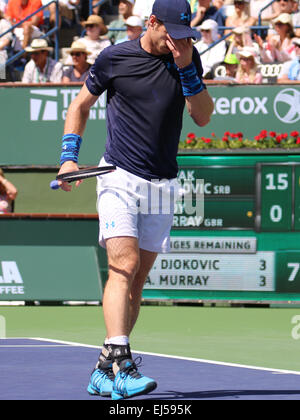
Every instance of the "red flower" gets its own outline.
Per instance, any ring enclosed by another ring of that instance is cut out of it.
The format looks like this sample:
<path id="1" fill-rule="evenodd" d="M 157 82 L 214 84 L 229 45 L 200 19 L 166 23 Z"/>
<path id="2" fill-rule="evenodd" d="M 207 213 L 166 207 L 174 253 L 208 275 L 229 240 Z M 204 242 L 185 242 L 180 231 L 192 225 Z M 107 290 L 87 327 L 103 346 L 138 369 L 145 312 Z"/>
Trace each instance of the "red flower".
<path id="1" fill-rule="evenodd" d="M 238 132 L 237 134 L 239 138 L 243 138 L 243 133 L 242 132 Z"/>
<path id="2" fill-rule="evenodd" d="M 239 136 L 238 141 L 242 142 L 244 140 L 242 139 L 244 138 L 240 137 Z"/>
<path id="3" fill-rule="evenodd" d="M 300 137 L 298 137 L 296 143 L 296 144 L 300 144 Z"/>
<path id="4" fill-rule="evenodd" d="M 298 137 L 299 136 L 299 132 L 295 130 L 296 131 L 293 131 L 289 134 L 293 137 Z"/>
<path id="5" fill-rule="evenodd" d="M 211 143 L 211 139 L 209 138 L 207 138 L 203 141 L 206 143 Z"/>
<path id="6" fill-rule="evenodd" d="M 265 138 L 269 135 L 268 134 L 267 130 L 261 130 L 260 135 L 261 138 Z"/>
<path id="7" fill-rule="evenodd" d="M 193 143 L 193 139 L 188 139 L 187 138 L 186 143 L 189 144 Z"/>
<path id="8" fill-rule="evenodd" d="M 227 142 L 228 142 L 228 137 L 226 136 L 225 135 L 222 139 L 222 141 Z"/>
<path id="9" fill-rule="evenodd" d="M 213 131 L 211 134 L 212 137 L 215 137 L 215 133 Z"/>
<path id="10" fill-rule="evenodd" d="M 285 139 L 289 136 L 287 135 L 289 134 L 285 133 L 283 134 L 282 135 L 282 139 Z"/>
<path id="11" fill-rule="evenodd" d="M 230 136 L 230 132 L 228 131 L 227 130 L 224 134 L 224 136 Z"/>
<path id="12" fill-rule="evenodd" d="M 280 134 L 276 136 L 276 140 L 279 144 L 280 143 L 282 139 L 282 135 Z"/>
<path id="13" fill-rule="evenodd" d="M 196 135 L 193 133 L 188 133 L 187 135 L 187 139 L 188 138 L 192 140 L 196 138 Z"/>
<path id="14" fill-rule="evenodd" d="M 272 137 L 276 137 L 276 132 L 272 131 L 270 131 L 269 135 Z"/>
<path id="15" fill-rule="evenodd" d="M 257 141 L 261 140 L 260 139 L 260 136 L 258 136 L 260 135 L 256 136 L 253 138 Z"/>

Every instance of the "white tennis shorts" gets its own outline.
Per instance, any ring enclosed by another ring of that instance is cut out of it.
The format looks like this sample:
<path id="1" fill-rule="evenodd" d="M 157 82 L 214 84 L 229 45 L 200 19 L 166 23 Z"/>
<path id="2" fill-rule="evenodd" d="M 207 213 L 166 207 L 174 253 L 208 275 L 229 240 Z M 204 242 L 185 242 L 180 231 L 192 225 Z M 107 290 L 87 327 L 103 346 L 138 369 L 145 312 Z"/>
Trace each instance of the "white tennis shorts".
<path id="1" fill-rule="evenodd" d="M 170 232 L 173 220 L 174 208 L 178 193 L 179 185 L 176 178 L 170 180 L 166 179 L 158 180 L 151 182 L 132 174 L 127 171 L 117 167 L 116 171 L 103 175 L 97 177 L 97 209 L 99 217 L 99 244 L 105 248 L 105 241 L 110 238 L 117 237 L 134 237 L 138 239 L 139 247 L 148 251 L 161 253 L 169 252 L 170 238 Z M 106 166 L 107 164 L 103 157 L 100 162 L 100 166 Z"/>

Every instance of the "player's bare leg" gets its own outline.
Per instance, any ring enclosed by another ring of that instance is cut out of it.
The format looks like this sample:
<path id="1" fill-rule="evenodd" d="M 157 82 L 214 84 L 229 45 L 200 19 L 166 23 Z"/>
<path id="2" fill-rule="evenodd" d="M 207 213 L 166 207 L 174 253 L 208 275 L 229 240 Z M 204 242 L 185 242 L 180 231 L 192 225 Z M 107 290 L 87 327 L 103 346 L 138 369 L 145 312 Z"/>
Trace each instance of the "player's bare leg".
<path id="1" fill-rule="evenodd" d="M 109 271 L 108 279 L 105 288 L 103 298 L 103 311 L 107 332 L 107 338 L 122 336 L 128 336 L 130 327 L 130 293 L 132 284 L 140 266 L 140 257 L 137 239 L 132 237 L 119 237 L 117 238 L 111 238 L 106 241 Z"/>
<path id="2" fill-rule="evenodd" d="M 140 266 L 138 271 L 136 274 L 132 284 L 129 298 L 130 300 L 130 306 L 129 327 L 129 331 L 128 335 L 130 334 L 137 320 L 139 314 L 142 294 L 144 284 L 151 269 L 157 257 L 157 253 L 152 252 L 140 249 Z"/>
<path id="3" fill-rule="evenodd" d="M 103 310 L 107 333 L 106 341 L 103 347 L 97 367 L 92 376 L 88 391 L 100 394 L 99 389 L 108 388 L 107 384 L 110 383 L 112 400 L 117 400 L 151 392 L 157 385 L 153 379 L 144 376 L 138 372 L 137 365 L 132 359 L 129 343 L 129 335 L 138 315 L 140 306 L 142 289 L 147 275 L 155 259 L 156 254 L 140 251 L 138 247 L 138 239 L 131 237 L 109 238 L 106 243 L 109 271 L 108 279 L 105 287 L 103 299 Z M 114 383 L 110 378 L 113 369 L 115 376 Z M 140 266 L 140 262 L 144 262 L 144 267 Z"/>

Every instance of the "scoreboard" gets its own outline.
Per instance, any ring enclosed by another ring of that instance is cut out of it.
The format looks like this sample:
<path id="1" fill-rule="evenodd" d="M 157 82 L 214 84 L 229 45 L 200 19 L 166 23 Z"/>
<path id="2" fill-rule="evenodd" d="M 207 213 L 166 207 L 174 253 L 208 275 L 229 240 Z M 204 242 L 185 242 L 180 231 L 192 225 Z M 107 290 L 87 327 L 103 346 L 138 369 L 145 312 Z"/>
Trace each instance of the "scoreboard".
<path id="1" fill-rule="evenodd" d="M 160 298 L 206 300 L 219 300 L 295 302 L 300 300 L 300 156 L 287 154 L 277 155 L 252 154 L 254 155 L 178 156 L 179 167 L 178 180 L 181 185 L 187 182 L 191 194 L 187 194 L 187 187 L 176 205 L 171 234 L 171 253 L 159 255 L 148 277 L 143 294 L 144 298 Z M 203 198 L 203 213 L 193 214 L 186 208 L 189 200 L 194 203 Z"/>

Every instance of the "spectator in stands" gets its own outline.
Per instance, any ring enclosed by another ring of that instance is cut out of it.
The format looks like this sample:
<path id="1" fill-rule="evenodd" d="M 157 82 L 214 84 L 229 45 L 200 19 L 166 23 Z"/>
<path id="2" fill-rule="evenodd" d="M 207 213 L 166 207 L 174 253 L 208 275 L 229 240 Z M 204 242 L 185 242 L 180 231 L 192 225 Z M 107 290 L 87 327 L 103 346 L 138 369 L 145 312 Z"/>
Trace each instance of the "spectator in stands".
<path id="1" fill-rule="evenodd" d="M 123 38 L 124 38 L 124 34 L 126 29 L 126 25 L 125 22 L 129 17 L 133 15 L 133 9 L 135 2 L 134 0 L 119 0 L 119 18 L 115 20 L 112 21 L 109 26 L 110 29 L 125 29 L 120 31 L 115 30 L 109 31 L 109 32 L 108 36 L 111 42 L 114 43 L 119 40 Z"/>
<path id="2" fill-rule="evenodd" d="M 238 54 L 237 56 L 240 62 L 237 69 L 236 78 L 236 82 L 241 84 L 246 83 L 253 83 L 258 84 L 262 83 L 262 75 L 258 67 L 260 63 L 256 52 L 254 48 L 248 47 L 244 47 Z"/>
<path id="3" fill-rule="evenodd" d="M 12 33 L 10 32 L 0 38 L 0 63 L 4 63 L 7 59 L 7 53 L 6 48 L 11 44 L 12 38 Z M 1 34 L 7 31 L 11 26 L 9 22 L 5 19 L 4 19 L 2 11 L 0 9 L 0 34 Z"/>
<path id="4" fill-rule="evenodd" d="M 283 65 L 281 72 L 278 77 L 277 82 L 282 83 L 282 82 L 291 81 L 300 81 L 300 38 L 294 38 L 293 41 L 295 48 L 296 58 L 293 60 L 285 62 Z"/>
<path id="5" fill-rule="evenodd" d="M 255 48 L 258 55 L 259 53 L 259 47 L 257 43 L 252 40 L 251 36 L 251 32 L 249 27 L 239 26 L 234 29 L 233 28 L 232 34 L 228 39 L 228 43 L 229 43 L 228 47 L 227 54 L 231 54 L 232 53 L 236 54 L 246 46 Z"/>
<path id="6" fill-rule="evenodd" d="M 80 4 L 80 0 L 58 0 L 59 11 L 58 22 L 58 26 L 60 27 L 62 22 L 62 18 L 66 18 L 69 22 L 73 22 L 74 18 L 74 11 L 79 4 Z M 50 14 L 49 19 L 50 27 L 54 27 L 56 23 L 56 3 L 52 3 L 48 6 L 47 10 L 48 9 Z M 44 6 L 45 5 L 50 2 L 48 1 L 50 0 L 41 0 Z"/>
<path id="7" fill-rule="evenodd" d="M 298 0 L 276 0 L 274 3 L 275 14 L 275 18 L 279 16 L 279 15 L 283 13 L 287 13 L 291 15 L 293 24 L 293 26 L 300 26 L 300 14 L 298 10 Z M 300 28 L 298 28 L 294 31 L 296 36 L 300 36 Z"/>
<path id="8" fill-rule="evenodd" d="M 87 58 L 91 53 L 87 50 L 85 45 L 80 41 L 82 40 L 77 40 L 72 43 L 71 47 L 68 52 L 71 56 L 73 61 L 73 65 L 68 67 L 67 69 L 63 71 L 63 75 L 62 80 L 63 83 L 76 82 L 84 82 L 88 75 L 91 64 L 87 63 Z"/>
<path id="9" fill-rule="evenodd" d="M 249 0 L 234 0 L 234 11 L 233 15 L 226 18 L 225 22 L 225 26 L 234 28 L 239 26 L 250 27 L 254 25 L 256 21 L 256 19 L 250 16 L 249 7 Z M 230 29 L 225 31 L 225 34 L 231 32 L 231 30 Z"/>
<path id="10" fill-rule="evenodd" d="M 226 71 L 225 75 L 220 76 L 216 76 L 215 75 L 214 80 L 226 80 L 234 82 L 236 82 L 236 75 L 239 63 L 239 61 L 236 56 L 235 54 L 227 54 L 222 64 L 225 67 Z"/>
<path id="11" fill-rule="evenodd" d="M 27 21 L 23 22 L 20 26 L 15 28 L 14 32 L 18 40 L 18 43 L 15 47 L 16 50 L 21 49 L 25 49 L 30 43 L 32 39 L 41 37 L 43 34 L 39 27 L 44 21 L 43 15 L 43 11 L 40 11 Z M 37 11 L 42 5 L 41 0 L 9 0 L 5 14 L 6 17 L 10 22 L 13 25 L 17 24 L 28 16 Z"/>
<path id="12" fill-rule="evenodd" d="M 150 16 L 152 12 L 152 8 L 153 6 L 154 0 L 136 0 L 135 3 L 133 10 L 133 15 L 138 16 L 145 22 L 147 21 Z"/>
<path id="13" fill-rule="evenodd" d="M 84 44 L 87 50 L 91 53 L 89 56 L 87 61 L 92 65 L 101 51 L 112 44 L 106 35 L 108 33 L 108 29 L 104 23 L 102 17 L 95 15 L 90 15 L 87 20 L 82 23 L 86 30 L 86 34 L 84 37 L 80 38 L 80 42 Z"/>
<path id="14" fill-rule="evenodd" d="M 218 24 L 220 26 L 225 26 L 225 19 L 224 19 L 222 14 L 215 6 L 211 6 L 210 4 L 210 0 L 198 0 L 198 4 L 196 13 L 192 14 L 191 27 L 195 27 L 202 24 L 205 20 L 210 19 L 215 20 Z"/>
<path id="15" fill-rule="evenodd" d="M 201 34 L 201 40 L 196 43 L 195 47 L 201 55 L 201 60 L 203 68 L 203 78 L 211 78 L 213 77 L 211 72 L 214 65 L 223 61 L 225 56 L 226 50 L 226 45 L 225 41 L 221 41 L 206 52 L 207 48 L 217 41 L 219 39 L 218 32 L 218 26 L 217 22 L 211 19 L 206 19 L 199 27 Z"/>
<path id="16" fill-rule="evenodd" d="M 292 40 L 294 36 L 293 24 L 291 15 L 287 13 L 284 13 L 280 15 L 273 21 L 276 33 L 276 35 L 270 34 L 266 43 L 257 35 L 253 35 L 260 48 L 260 54 L 262 62 L 267 63 L 279 62 L 280 63 L 291 60 L 295 58 L 295 46 Z"/>
<path id="17" fill-rule="evenodd" d="M 123 39 L 119 40 L 114 43 L 117 44 L 122 43 L 122 42 L 136 39 L 142 34 L 143 30 L 143 22 L 141 18 L 133 15 L 128 18 L 125 23 L 126 25 L 126 35 Z"/>
<path id="18" fill-rule="evenodd" d="M 18 193 L 17 189 L 11 182 L 6 179 L 3 171 L 0 167 L 0 214 L 5 214 L 13 212 L 13 203 Z"/>
<path id="19" fill-rule="evenodd" d="M 22 80 L 23 83 L 30 83 L 61 82 L 63 71 L 62 64 L 49 57 L 49 52 L 52 52 L 53 48 L 48 46 L 47 41 L 43 39 L 34 39 L 29 47 L 24 50 L 29 53 L 30 53 L 31 57 L 30 61 L 26 64 L 23 75 Z"/>

